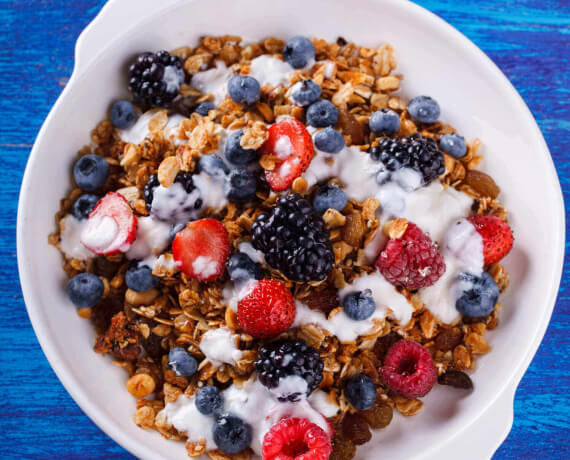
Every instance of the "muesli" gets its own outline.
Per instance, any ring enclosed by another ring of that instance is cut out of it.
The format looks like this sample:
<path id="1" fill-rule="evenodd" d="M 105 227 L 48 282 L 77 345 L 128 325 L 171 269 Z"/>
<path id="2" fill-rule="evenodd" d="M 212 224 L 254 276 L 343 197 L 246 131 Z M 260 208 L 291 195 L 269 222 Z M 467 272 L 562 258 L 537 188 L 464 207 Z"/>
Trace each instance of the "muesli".
<path id="1" fill-rule="evenodd" d="M 133 422 L 143 429 L 155 429 L 168 439 L 183 441 L 191 458 L 205 453 L 213 459 L 348 459 L 378 430 L 390 424 L 394 410 L 408 417 L 421 411 L 424 397 L 437 383 L 471 391 L 473 385 L 466 371 L 474 370 L 476 356 L 489 352 L 484 333 L 498 326 L 499 294 L 508 286 L 508 275 L 499 263 L 514 243 L 506 211 L 497 199 L 500 190 L 491 177 L 476 169 L 481 160 L 479 139 L 469 142 L 440 120 L 440 106 L 434 98 L 420 95 L 406 101 L 399 93 L 404 76 L 396 74 L 395 48 L 386 44 L 375 49 L 360 47 L 341 38 L 334 43 L 297 36 L 286 42 L 276 38 L 248 44 L 236 36 L 202 38 L 198 46 L 140 54 L 128 69 L 128 84 L 132 99 L 115 101 L 74 164 L 72 188 L 56 216 L 58 229 L 48 240 L 63 253 L 68 293 L 80 316 L 91 320 L 97 332 L 95 352 L 109 355 L 128 373 L 127 390 L 138 400 Z"/>

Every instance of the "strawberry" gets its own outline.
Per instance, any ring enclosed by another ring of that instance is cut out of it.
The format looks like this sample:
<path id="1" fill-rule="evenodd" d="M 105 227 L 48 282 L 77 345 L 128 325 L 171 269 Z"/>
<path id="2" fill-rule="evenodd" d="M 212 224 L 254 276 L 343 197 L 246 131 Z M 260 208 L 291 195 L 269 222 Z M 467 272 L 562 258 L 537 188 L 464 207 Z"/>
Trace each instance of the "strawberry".
<path id="1" fill-rule="evenodd" d="M 256 338 L 268 338 L 273 337 L 287 330 L 292 324 L 296 315 L 296 308 L 294 299 L 290 291 L 281 281 L 275 280 L 261 280 L 253 285 L 247 294 L 239 301 L 237 316 L 240 327 L 248 334 Z"/>
<path id="2" fill-rule="evenodd" d="M 507 255 L 513 246 L 514 239 L 512 231 L 508 224 L 495 216 L 489 215 L 476 215 L 468 217 L 468 221 L 474 226 L 476 230 L 481 236 L 483 240 L 483 252 L 485 265 L 493 264 L 499 261 Z"/>
<path id="3" fill-rule="evenodd" d="M 265 434 L 262 449 L 262 454 L 263 460 L 327 460 L 332 452 L 332 448 L 330 438 L 322 428 L 305 418 L 285 418 L 277 423 Z"/>
<path id="4" fill-rule="evenodd" d="M 218 278 L 224 273 L 226 261 L 230 251 L 228 234 L 223 224 L 214 219 L 203 219 L 189 222 L 185 228 L 177 233 L 172 244 L 172 252 L 176 266 L 189 277 L 204 282 L 209 282 Z"/>
<path id="5" fill-rule="evenodd" d="M 130 247 L 135 238 L 137 230 L 137 219 L 132 210 L 129 204 L 123 196 L 115 192 L 109 192 L 99 200 L 94 208 L 89 215 L 87 225 L 82 234 L 80 239 L 82 244 L 88 249 L 98 255 L 109 255 L 121 252 L 126 252 Z"/>
<path id="6" fill-rule="evenodd" d="M 300 176 L 308 167 L 314 155 L 314 148 L 312 138 L 302 123 L 294 118 L 286 118 L 270 126 L 269 131 L 269 135 L 267 139 L 260 149 L 261 155 L 260 163 L 264 165 L 264 159 L 270 158 L 276 162 L 274 170 L 265 170 L 265 178 L 273 191 L 283 191 L 290 187 L 294 179 Z"/>

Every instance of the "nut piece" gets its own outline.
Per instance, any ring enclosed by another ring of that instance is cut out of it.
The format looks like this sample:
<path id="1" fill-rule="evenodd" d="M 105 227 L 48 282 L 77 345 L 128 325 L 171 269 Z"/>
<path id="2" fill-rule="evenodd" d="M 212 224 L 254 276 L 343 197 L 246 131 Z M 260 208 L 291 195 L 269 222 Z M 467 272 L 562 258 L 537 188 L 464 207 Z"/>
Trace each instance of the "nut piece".
<path id="1" fill-rule="evenodd" d="M 476 170 L 467 170 L 465 175 L 464 182 L 476 192 L 480 195 L 484 197 L 489 197 L 493 199 L 497 198 L 500 192 L 500 189 L 491 177 L 484 173 L 480 171 Z"/>
<path id="2" fill-rule="evenodd" d="M 125 296 L 125 300 L 129 303 L 135 306 L 149 305 L 155 300 L 159 293 L 158 289 L 151 289 L 147 291 L 143 292 L 138 292 L 131 289 L 127 289 Z"/>
<path id="3" fill-rule="evenodd" d="M 394 396 L 393 399 L 396 405 L 397 410 L 404 416 L 412 416 L 418 413 L 422 409 L 423 405 L 422 401 L 418 399 L 409 399 L 399 396 Z"/>
<path id="4" fill-rule="evenodd" d="M 302 177 L 298 177 L 293 181 L 292 186 L 292 191 L 299 194 L 302 194 L 306 192 L 308 185 L 307 181 Z"/>
<path id="5" fill-rule="evenodd" d="M 328 228 L 333 228 L 337 227 L 344 226 L 346 221 L 346 217 L 338 211 L 334 209 L 330 208 L 323 214 L 323 219 L 326 224 Z"/>
<path id="6" fill-rule="evenodd" d="M 151 394 L 155 389 L 156 385 L 154 379 L 150 375 L 146 374 L 136 374 L 127 380 L 126 385 L 127 389 L 131 395 L 137 398 L 143 398 Z"/>
<path id="7" fill-rule="evenodd" d="M 160 164 L 158 168 L 157 176 L 159 181 L 162 186 L 166 188 L 170 187 L 173 183 L 180 169 L 178 162 L 175 156 L 171 156 L 164 159 Z"/>

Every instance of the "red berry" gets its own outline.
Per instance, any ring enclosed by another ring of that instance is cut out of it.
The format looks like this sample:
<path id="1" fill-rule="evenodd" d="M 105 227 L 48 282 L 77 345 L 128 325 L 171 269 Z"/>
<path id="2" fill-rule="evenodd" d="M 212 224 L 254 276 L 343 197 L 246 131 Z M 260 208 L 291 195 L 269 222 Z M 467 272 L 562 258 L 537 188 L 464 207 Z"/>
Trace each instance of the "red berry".
<path id="1" fill-rule="evenodd" d="M 493 264 L 499 261 L 507 255 L 513 246 L 514 239 L 512 231 L 508 224 L 495 216 L 489 215 L 478 215 L 468 217 L 468 221 L 472 223 L 476 230 L 481 236 L 483 240 L 483 247 L 484 261 L 485 265 Z"/>
<path id="2" fill-rule="evenodd" d="M 437 371 L 434 363 L 429 351 L 417 342 L 406 340 L 400 340 L 393 345 L 389 350 L 384 361 L 384 365 L 379 369 L 385 383 L 391 390 L 407 398 L 417 398 L 425 395 L 431 390 L 437 379 Z"/>
<path id="3" fill-rule="evenodd" d="M 287 330 L 292 324 L 296 315 L 296 308 L 294 299 L 290 291 L 281 281 L 275 280 L 262 280 L 256 283 L 245 297 L 239 301 L 237 316 L 240 327 L 248 334 L 256 338 L 268 338 L 273 337 Z"/>
<path id="4" fill-rule="evenodd" d="M 262 460 L 328 460 L 332 450 L 331 442 L 329 437 L 322 428 L 305 418 L 288 418 L 282 420 L 276 424 L 265 434 L 262 449 Z"/>
<path id="5" fill-rule="evenodd" d="M 228 234 L 223 224 L 214 219 L 202 219 L 188 223 L 185 229 L 177 233 L 172 244 L 173 257 L 177 267 L 189 277 L 204 282 L 209 282 L 218 278 L 224 273 L 226 261 L 230 251 Z"/>
<path id="6" fill-rule="evenodd" d="M 415 224 L 408 222 L 407 228 L 401 237 L 389 240 L 377 259 L 375 264 L 387 281 L 396 286 L 401 286 L 411 290 L 423 288 L 433 285 L 445 272 L 446 266 L 443 257 L 428 235 L 424 234 Z"/>
<path id="7" fill-rule="evenodd" d="M 294 179 L 301 175 L 308 167 L 314 155 L 314 148 L 312 138 L 303 124 L 294 118 L 286 118 L 270 126 L 269 131 L 269 135 L 267 139 L 260 149 L 261 155 L 261 161 L 262 165 L 264 157 L 270 157 L 277 163 L 274 169 L 265 171 L 265 176 L 268 183 L 273 191 L 283 191 L 290 187 Z"/>
<path id="8" fill-rule="evenodd" d="M 137 219 L 132 210 L 129 204 L 123 196 L 115 192 L 109 192 L 99 200 L 94 208 L 89 215 L 87 225 L 81 236 L 81 241 L 83 245 L 96 254 L 101 255 L 109 255 L 121 252 L 126 252 L 135 238 L 137 229 Z"/>

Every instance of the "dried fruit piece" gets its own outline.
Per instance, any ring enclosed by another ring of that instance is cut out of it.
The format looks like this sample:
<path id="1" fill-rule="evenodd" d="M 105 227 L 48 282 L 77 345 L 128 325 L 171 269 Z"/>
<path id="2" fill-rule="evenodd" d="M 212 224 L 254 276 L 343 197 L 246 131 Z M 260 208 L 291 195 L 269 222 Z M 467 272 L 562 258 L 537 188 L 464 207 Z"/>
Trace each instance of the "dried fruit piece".
<path id="1" fill-rule="evenodd" d="M 304 300 L 305 303 L 310 309 L 320 311 L 326 315 L 333 309 L 339 306 L 340 304 L 337 291 L 334 289 L 327 288 L 320 291 L 312 291 L 310 295 L 306 298 Z"/>
<path id="2" fill-rule="evenodd" d="M 342 239 L 348 244 L 352 246 L 357 248 L 361 246 L 362 241 L 366 228 L 364 220 L 360 212 L 354 212 L 346 216 L 346 222 L 342 229 Z"/>
<path id="3" fill-rule="evenodd" d="M 347 413 L 342 422 L 342 435 L 356 445 L 360 445 L 364 444 L 370 440 L 372 436 L 368 425 L 365 419 L 358 414 L 353 414 Z"/>
<path id="4" fill-rule="evenodd" d="M 472 381 L 469 376 L 465 373 L 459 370 L 453 369 L 448 369 L 445 373 L 438 377 L 438 383 L 443 385 L 447 385 L 451 386 L 455 388 L 466 389 L 473 389 L 473 385 Z"/>
<path id="5" fill-rule="evenodd" d="M 353 145 L 359 145 L 364 143 L 364 128 L 362 124 L 349 112 L 344 107 L 339 110 L 339 117 L 337 126 L 339 127 L 343 134 L 351 136 L 351 140 Z"/>
<path id="6" fill-rule="evenodd" d="M 374 352 L 378 359 L 383 362 L 386 355 L 389 349 L 398 341 L 402 339 L 400 335 L 393 331 L 388 334 L 382 337 L 378 338 L 374 347 Z"/>
<path id="7" fill-rule="evenodd" d="M 337 435 L 332 441 L 333 450 L 329 459 L 330 460 L 350 460 L 355 456 L 356 452 L 356 448 L 354 444 L 350 441 L 339 435 Z"/>
<path id="8" fill-rule="evenodd" d="M 460 344 L 463 336 L 463 334 L 459 328 L 451 328 L 449 329 L 444 329 L 439 333 L 435 339 L 435 342 L 438 349 L 442 351 L 448 351 L 453 349 Z"/>
<path id="9" fill-rule="evenodd" d="M 389 425 L 392 419 L 393 415 L 393 410 L 391 406 L 386 402 L 380 399 L 378 399 L 374 406 L 367 410 L 358 413 L 364 418 L 371 428 L 375 429 L 379 429 L 384 428 Z"/>
<path id="10" fill-rule="evenodd" d="M 500 192 L 500 189 L 491 177 L 485 173 L 477 170 L 468 170 L 465 175 L 464 182 L 466 184 L 479 194 L 484 197 L 489 197 L 493 199 L 497 198 Z"/>

